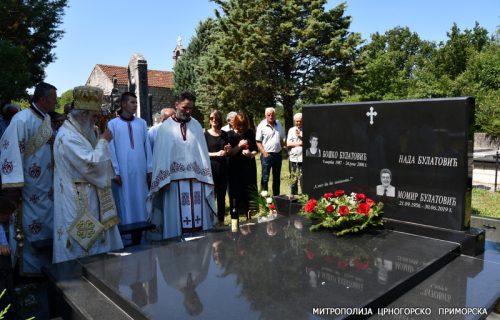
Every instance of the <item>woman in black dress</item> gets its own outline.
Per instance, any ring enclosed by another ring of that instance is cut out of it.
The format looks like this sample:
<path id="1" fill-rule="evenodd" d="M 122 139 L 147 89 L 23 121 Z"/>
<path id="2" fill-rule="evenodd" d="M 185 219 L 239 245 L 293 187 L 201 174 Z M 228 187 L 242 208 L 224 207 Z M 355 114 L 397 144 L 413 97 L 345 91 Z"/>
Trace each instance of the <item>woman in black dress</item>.
<path id="1" fill-rule="evenodd" d="M 230 148 L 228 141 L 228 136 L 227 132 L 221 130 L 222 122 L 222 115 L 220 111 L 216 110 L 211 110 L 209 116 L 210 128 L 205 131 L 205 138 L 207 143 L 211 165 L 214 184 L 214 188 L 217 204 L 217 214 L 219 225 L 223 225 L 225 213 L 225 199 L 227 187 L 227 174 L 228 170 L 226 157 Z"/>
<path id="2" fill-rule="evenodd" d="M 257 172 L 255 158 L 258 149 L 256 144 L 254 131 L 250 129 L 249 121 L 248 117 L 245 113 L 240 111 L 236 116 L 234 120 L 233 129 L 228 132 L 229 140 L 232 149 L 229 153 L 229 189 L 231 213 L 233 213 L 233 206 L 235 206 L 237 215 L 244 213 L 249 219 L 250 200 L 250 196 L 257 192 Z M 236 219 L 239 217 L 230 217 Z"/>

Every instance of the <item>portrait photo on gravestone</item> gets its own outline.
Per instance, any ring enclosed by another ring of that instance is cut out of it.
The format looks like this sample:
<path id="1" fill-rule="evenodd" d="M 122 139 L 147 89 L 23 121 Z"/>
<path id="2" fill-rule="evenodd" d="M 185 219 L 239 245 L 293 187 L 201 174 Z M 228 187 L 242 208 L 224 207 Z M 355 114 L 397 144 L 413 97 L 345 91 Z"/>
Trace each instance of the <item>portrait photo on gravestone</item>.
<path id="1" fill-rule="evenodd" d="M 304 189 L 306 194 L 316 197 L 333 190 L 341 189 L 351 192 L 362 192 L 384 203 L 384 217 L 426 225 L 456 230 L 464 230 L 470 225 L 471 173 L 469 151 L 472 147 L 471 125 L 473 121 L 474 98 L 444 98 L 437 99 L 308 105 L 303 107 L 304 135 L 310 138 L 313 133 L 317 141 L 321 141 L 321 159 L 307 158 L 303 165 Z"/>

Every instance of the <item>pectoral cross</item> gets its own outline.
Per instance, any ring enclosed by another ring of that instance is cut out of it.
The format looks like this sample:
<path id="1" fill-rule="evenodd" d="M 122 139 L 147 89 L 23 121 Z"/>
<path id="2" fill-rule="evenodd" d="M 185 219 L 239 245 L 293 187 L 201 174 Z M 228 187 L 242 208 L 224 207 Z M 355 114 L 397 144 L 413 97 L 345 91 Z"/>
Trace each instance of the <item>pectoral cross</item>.
<path id="1" fill-rule="evenodd" d="M 377 116 L 377 112 L 376 111 L 375 112 L 373 107 L 370 107 L 370 111 L 365 114 L 369 117 L 370 117 L 370 125 L 373 125 L 374 121 L 373 120 L 374 116 Z"/>

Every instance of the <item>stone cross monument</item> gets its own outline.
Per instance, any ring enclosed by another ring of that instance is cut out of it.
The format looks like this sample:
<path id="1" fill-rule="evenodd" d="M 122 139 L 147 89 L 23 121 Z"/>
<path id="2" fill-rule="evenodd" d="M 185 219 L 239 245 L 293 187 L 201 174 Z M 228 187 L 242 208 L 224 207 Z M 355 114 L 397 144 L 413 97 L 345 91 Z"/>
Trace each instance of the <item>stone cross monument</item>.
<path id="1" fill-rule="evenodd" d="M 147 62 L 143 55 L 135 53 L 131 58 L 128 65 L 128 77 L 129 79 L 128 90 L 136 94 L 138 102 L 137 116 L 143 118 L 147 123 L 149 127 L 152 123 L 151 107 L 148 103 L 148 85 Z"/>

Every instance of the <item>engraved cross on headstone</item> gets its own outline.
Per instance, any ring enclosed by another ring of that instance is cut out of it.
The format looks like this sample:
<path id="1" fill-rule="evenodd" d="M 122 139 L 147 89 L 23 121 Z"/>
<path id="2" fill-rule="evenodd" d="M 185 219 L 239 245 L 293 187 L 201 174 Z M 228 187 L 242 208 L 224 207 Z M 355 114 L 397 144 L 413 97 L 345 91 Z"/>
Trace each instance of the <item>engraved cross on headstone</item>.
<path id="1" fill-rule="evenodd" d="M 376 111 L 375 112 L 373 107 L 370 107 L 370 111 L 365 114 L 369 117 L 370 117 L 370 125 L 373 125 L 374 121 L 373 120 L 374 116 L 377 116 L 377 112 Z"/>
<path id="2" fill-rule="evenodd" d="M 187 217 L 185 217 L 185 219 L 183 221 L 185 225 L 189 225 L 191 223 L 191 219 L 190 219 Z"/>

